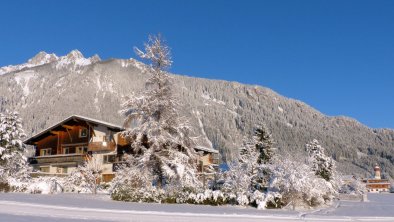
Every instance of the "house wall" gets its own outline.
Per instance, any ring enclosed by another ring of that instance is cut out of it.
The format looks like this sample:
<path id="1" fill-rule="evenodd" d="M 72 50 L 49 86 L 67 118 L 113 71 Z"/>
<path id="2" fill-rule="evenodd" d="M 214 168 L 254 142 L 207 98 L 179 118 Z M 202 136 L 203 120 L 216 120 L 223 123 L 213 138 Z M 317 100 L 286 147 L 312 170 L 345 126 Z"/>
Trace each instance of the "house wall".
<path id="1" fill-rule="evenodd" d="M 69 128 L 68 132 L 61 132 L 61 144 L 68 144 L 83 143 L 87 143 L 89 140 L 89 131 L 88 134 L 86 137 L 81 137 L 79 136 L 80 132 L 81 129 L 84 128 L 89 129 L 89 126 L 85 124 L 81 123 L 81 125 L 77 126 L 75 126 L 71 131 Z"/>
<path id="2" fill-rule="evenodd" d="M 204 167 L 206 165 L 208 165 L 212 164 L 212 159 L 211 154 L 206 154 L 202 156 L 200 156 L 199 161 L 203 163 Z"/>
<path id="3" fill-rule="evenodd" d="M 102 126 L 98 126 L 93 128 L 94 132 L 94 133 L 92 137 L 92 142 L 101 142 L 105 141 L 109 142 L 108 139 L 111 138 L 111 140 L 115 141 L 114 138 L 114 132 L 110 130 L 106 127 Z"/>
<path id="4" fill-rule="evenodd" d="M 67 145 L 73 146 L 74 150 L 71 151 L 75 153 L 75 146 L 72 145 L 79 144 L 87 144 L 89 140 L 89 136 L 90 132 L 86 137 L 80 137 L 80 129 L 85 128 L 89 129 L 89 126 L 86 125 L 81 123 L 81 125 L 73 127 L 73 129 L 69 129 L 67 133 L 67 131 L 60 131 L 52 130 L 58 134 L 54 135 L 49 135 L 38 141 L 37 140 L 36 147 L 36 156 L 40 156 L 40 150 L 43 149 L 51 148 L 51 155 L 54 155 L 63 154 L 62 146 Z"/>
<path id="5" fill-rule="evenodd" d="M 41 140 L 37 142 L 36 147 L 36 156 L 40 156 L 40 150 L 43 149 L 51 148 L 51 155 L 56 155 L 57 153 L 58 140 L 58 136 L 56 135 L 51 135 L 47 137 L 46 137 Z"/>
<path id="6" fill-rule="evenodd" d="M 34 166 L 35 170 L 39 170 L 44 173 L 51 174 L 68 174 L 70 173 L 78 167 L 78 165 L 83 164 L 83 162 L 79 163 L 71 162 L 52 162 L 54 163 L 40 164 Z M 109 155 L 114 155 L 114 153 L 112 152 L 108 152 L 106 153 L 94 153 L 93 156 L 99 160 L 102 164 L 102 174 L 113 174 L 113 167 L 112 169 L 113 164 L 110 162 L 104 163 L 104 156 Z M 45 167 L 45 172 L 41 170 Z"/>
<path id="7" fill-rule="evenodd" d="M 76 161 L 71 157 L 78 156 L 81 158 L 81 155 L 76 154 L 76 147 L 87 147 L 90 151 L 92 143 L 94 146 L 92 155 L 99 159 L 102 163 L 103 170 L 102 171 L 102 181 L 108 182 L 114 177 L 113 170 L 113 164 L 109 162 L 104 163 L 104 156 L 111 154 L 113 156 L 116 152 L 116 148 L 117 134 L 109 129 L 105 126 L 90 126 L 81 120 L 80 122 L 72 122 L 66 123 L 62 126 L 60 125 L 51 131 L 56 135 L 47 134 L 43 136 L 43 138 L 36 142 L 36 156 L 38 161 L 47 160 L 44 162 L 39 162 L 33 165 L 34 168 L 44 174 L 57 175 L 67 175 L 77 168 L 78 165 L 83 164 L 84 154 L 80 160 Z M 40 151 L 47 148 L 51 148 L 51 152 L 50 155 L 57 155 L 52 157 L 48 156 L 42 157 L 40 155 Z M 80 130 L 84 128 L 88 129 L 87 137 L 80 137 Z M 67 155 L 64 151 L 66 147 L 70 150 Z M 104 141 L 109 143 L 106 145 L 102 144 Z M 113 145 L 115 148 L 111 149 Z M 101 144 L 104 146 L 101 148 Z"/>
<path id="8" fill-rule="evenodd" d="M 67 165 L 63 166 L 59 165 L 54 166 L 54 165 L 49 164 L 47 165 L 42 165 L 34 167 L 36 168 L 36 169 L 41 171 L 44 173 L 47 173 L 53 175 L 68 174 L 75 170 L 77 167 L 78 166 L 73 166 Z M 49 172 L 43 172 L 43 168 L 48 168 L 49 170 Z"/>

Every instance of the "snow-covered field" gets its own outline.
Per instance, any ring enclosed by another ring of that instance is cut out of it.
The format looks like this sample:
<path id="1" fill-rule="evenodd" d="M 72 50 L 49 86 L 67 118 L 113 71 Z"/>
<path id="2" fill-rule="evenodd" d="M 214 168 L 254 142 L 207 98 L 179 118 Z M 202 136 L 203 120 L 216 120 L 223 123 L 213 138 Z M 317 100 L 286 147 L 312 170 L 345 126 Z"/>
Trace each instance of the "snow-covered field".
<path id="1" fill-rule="evenodd" d="M 43 222 L 49 221 L 66 222 L 89 221 L 191 221 L 207 222 L 210 221 L 224 221 L 228 222 L 237 221 L 348 221 L 394 221 L 394 194 L 368 194 L 369 202 L 363 202 L 341 201 L 335 204 L 332 208 L 302 212 L 283 210 L 259 210 L 251 208 L 247 208 L 231 206 L 222 206 L 218 207 L 181 204 L 180 205 L 162 204 L 130 203 L 111 201 L 107 195 L 86 195 L 68 194 L 48 195 L 10 193 L 6 194 L 0 194 L 0 221 L 21 222 L 34 222 L 38 221 Z"/>

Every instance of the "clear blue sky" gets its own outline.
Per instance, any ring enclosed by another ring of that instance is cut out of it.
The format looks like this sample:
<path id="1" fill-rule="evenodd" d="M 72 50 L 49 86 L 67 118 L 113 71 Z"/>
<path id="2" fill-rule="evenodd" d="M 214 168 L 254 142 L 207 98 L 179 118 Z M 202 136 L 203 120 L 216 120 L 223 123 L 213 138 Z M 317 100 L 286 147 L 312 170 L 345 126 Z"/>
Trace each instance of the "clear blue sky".
<path id="1" fill-rule="evenodd" d="M 330 116 L 343 115 L 352 117 L 369 126 L 378 128 L 385 127 L 394 128 L 394 1 L 363 1 L 359 0 L 333 1 L 316 0 L 306 1 L 213 1 L 118 1 L 114 0 L 102 1 L 95 0 L 77 1 L 70 0 L 64 1 L 0 1 L 0 66 L 22 63 L 41 50 L 62 55 L 73 49 L 79 49 L 86 57 L 98 53 L 103 59 L 136 57 L 132 50 L 133 45 L 141 47 L 149 33 L 162 33 L 173 50 L 174 63 L 171 72 L 213 79 L 222 79 L 266 86 L 285 96 L 301 100 Z"/>

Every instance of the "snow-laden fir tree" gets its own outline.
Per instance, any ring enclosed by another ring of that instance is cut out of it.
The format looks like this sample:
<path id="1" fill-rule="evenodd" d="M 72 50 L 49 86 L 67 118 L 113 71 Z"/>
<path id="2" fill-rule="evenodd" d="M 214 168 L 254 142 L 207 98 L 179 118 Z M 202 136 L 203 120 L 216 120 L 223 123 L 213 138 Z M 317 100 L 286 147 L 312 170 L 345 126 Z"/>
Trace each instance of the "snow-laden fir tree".
<path id="1" fill-rule="evenodd" d="M 323 147 L 319 144 L 318 140 L 314 139 L 310 143 L 306 144 L 306 149 L 308 153 L 309 158 L 308 159 L 309 164 L 311 165 L 312 169 L 315 173 L 315 174 L 319 176 L 327 181 L 331 181 L 334 179 L 336 170 L 335 163 L 335 161 L 330 157 L 325 154 L 325 151 Z"/>
<path id="2" fill-rule="evenodd" d="M 27 163 L 27 159 L 25 155 L 25 147 L 22 140 L 25 136 L 24 132 L 22 128 L 22 121 L 19 117 L 19 113 L 15 112 L 6 111 L 4 114 L 0 113 L 0 182 L 7 183 L 12 186 L 17 187 L 22 183 L 28 180 L 31 169 Z"/>
<path id="3" fill-rule="evenodd" d="M 228 165 L 229 169 L 225 172 L 220 175 L 221 178 L 224 182 L 220 190 L 229 198 L 230 203 L 240 205 L 245 205 L 249 204 L 249 196 L 251 189 L 251 175 L 244 171 L 247 165 L 239 162 L 233 162 Z"/>
<path id="4" fill-rule="evenodd" d="M 242 146 L 239 150 L 239 155 L 238 164 L 246 176 L 247 175 L 249 178 L 250 183 L 249 181 L 248 187 L 244 188 L 248 190 L 253 190 L 259 182 L 260 180 L 261 164 L 258 163 L 259 157 L 260 156 L 257 149 L 256 148 L 255 144 L 251 143 L 246 137 L 243 141 L 243 145 Z"/>
<path id="5" fill-rule="evenodd" d="M 225 183 L 224 184 L 222 190 L 227 196 L 234 196 L 236 200 L 237 204 L 243 205 L 256 203 L 258 205 L 264 201 L 267 201 L 265 193 L 270 173 L 270 165 L 274 156 L 272 136 L 264 125 L 258 125 L 251 140 L 246 137 L 244 138 L 242 147 L 239 150 L 239 155 L 238 162 L 236 162 L 229 164 L 229 171 L 223 174 Z M 269 197 L 275 196 L 274 194 Z"/>
<path id="6" fill-rule="evenodd" d="M 253 139 L 254 139 L 255 145 L 257 150 L 259 154 L 258 163 L 261 164 L 267 164 L 271 163 L 271 159 L 272 159 L 274 155 L 274 151 L 273 144 L 274 146 L 274 141 L 271 134 L 265 125 L 266 124 L 261 124 L 256 127 Z"/>
<path id="7" fill-rule="evenodd" d="M 145 84 L 145 91 L 138 95 L 132 95 L 122 106 L 121 113 L 126 117 L 125 126 L 127 129 L 122 135 L 130 141 L 133 152 L 136 156 L 138 165 L 151 173 L 157 187 L 162 188 L 167 183 L 179 184 L 181 186 L 192 187 L 199 183 L 196 176 L 196 154 L 193 147 L 194 143 L 189 134 L 189 128 L 188 121 L 180 116 L 178 112 L 179 104 L 177 99 L 173 92 L 175 87 L 172 77 L 165 71 L 172 65 L 170 50 L 160 36 L 150 36 L 144 52 L 136 48 L 135 51 L 141 58 L 149 62 L 149 77 Z"/>
<path id="8" fill-rule="evenodd" d="M 65 188 L 67 191 L 76 192 L 89 192 L 93 194 L 96 194 L 101 179 L 101 175 L 104 169 L 103 164 L 103 160 L 97 156 L 93 155 L 93 156 L 88 155 L 86 161 L 75 169 L 70 174 L 66 179 Z"/>
<path id="9" fill-rule="evenodd" d="M 274 142 L 272 135 L 268 129 L 265 124 L 259 124 L 255 129 L 253 137 L 253 141 L 257 155 L 258 172 L 257 176 L 253 179 L 254 185 L 254 189 L 261 191 L 265 191 L 270 175 L 270 169 L 269 165 L 273 163 L 273 159 L 275 154 Z"/>

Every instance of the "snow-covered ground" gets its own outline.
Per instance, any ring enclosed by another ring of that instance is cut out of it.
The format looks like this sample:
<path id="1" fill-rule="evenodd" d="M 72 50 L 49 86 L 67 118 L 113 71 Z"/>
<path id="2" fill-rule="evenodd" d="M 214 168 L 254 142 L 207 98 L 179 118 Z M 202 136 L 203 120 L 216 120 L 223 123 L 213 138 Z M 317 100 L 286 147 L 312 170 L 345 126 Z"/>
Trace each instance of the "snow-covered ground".
<path id="1" fill-rule="evenodd" d="M 0 194 L 0 221 L 21 222 L 42 222 L 53 221 L 62 222 L 97 221 L 190 221 L 208 222 L 209 221 L 224 221 L 228 222 L 237 221 L 348 221 L 394 221 L 394 194 L 368 194 L 369 202 L 339 201 L 334 207 L 326 209 L 303 212 L 280 210 L 259 210 L 251 208 L 246 208 L 230 206 L 221 206 L 217 207 L 180 204 L 181 205 L 162 204 L 128 203 L 111 201 L 108 196 L 102 195 L 84 195 L 70 194 L 48 195 L 10 193 L 8 194 Z"/>

